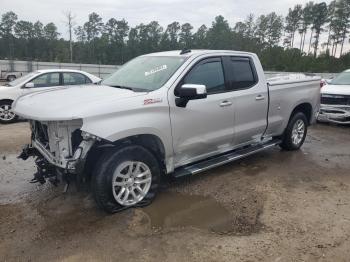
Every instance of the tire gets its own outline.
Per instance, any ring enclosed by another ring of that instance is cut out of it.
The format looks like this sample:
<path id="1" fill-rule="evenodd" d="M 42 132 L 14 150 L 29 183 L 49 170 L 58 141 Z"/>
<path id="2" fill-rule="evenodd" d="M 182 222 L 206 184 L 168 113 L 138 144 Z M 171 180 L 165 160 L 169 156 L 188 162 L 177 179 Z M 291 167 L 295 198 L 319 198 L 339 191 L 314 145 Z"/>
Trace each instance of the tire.
<path id="1" fill-rule="evenodd" d="M 0 101 L 0 123 L 5 124 L 13 123 L 17 121 L 18 117 L 18 116 L 13 113 L 11 109 L 12 109 L 12 102 L 14 101 L 8 100 L 2 100 L 4 101 Z"/>
<path id="2" fill-rule="evenodd" d="M 10 76 L 7 76 L 7 81 L 10 82 L 16 79 L 16 76 L 12 75 L 8 75 Z"/>
<path id="3" fill-rule="evenodd" d="M 296 112 L 291 118 L 288 124 L 283 136 L 282 143 L 280 144 L 281 148 L 282 148 L 289 151 L 298 150 L 303 144 L 305 140 L 307 132 L 308 121 L 304 113 L 300 112 Z"/>
<path id="4" fill-rule="evenodd" d="M 156 196 L 159 188 L 161 172 L 160 165 L 155 156 L 148 150 L 142 146 L 134 145 L 130 145 L 105 153 L 98 162 L 93 173 L 92 181 L 92 191 L 96 202 L 98 206 L 108 213 L 114 213 L 132 207 L 139 207 L 149 205 Z M 141 177 L 136 176 L 141 174 L 148 174 Z M 127 199 L 125 200 L 126 193 L 129 193 Z M 142 181 L 146 182 L 143 184 L 139 183 Z"/>

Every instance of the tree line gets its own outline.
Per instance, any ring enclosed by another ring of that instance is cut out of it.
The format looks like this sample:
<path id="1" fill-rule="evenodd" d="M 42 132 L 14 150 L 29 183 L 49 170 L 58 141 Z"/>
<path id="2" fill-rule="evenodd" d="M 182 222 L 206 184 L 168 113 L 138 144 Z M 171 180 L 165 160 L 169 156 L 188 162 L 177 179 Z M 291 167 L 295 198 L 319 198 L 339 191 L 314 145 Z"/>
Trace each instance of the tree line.
<path id="1" fill-rule="evenodd" d="M 5 59 L 32 60 L 84 63 L 121 64 L 136 56 L 146 53 L 178 49 L 219 49 L 240 50 L 254 52 L 259 55 L 266 70 L 291 71 L 336 72 L 344 69 L 350 65 L 350 53 L 344 53 L 344 46 L 349 43 L 350 15 L 350 0 L 339 0 L 328 3 L 323 2 L 319 3 L 309 2 L 303 6 L 298 4 L 288 10 L 288 14 L 284 17 L 273 12 L 258 16 L 249 14 L 245 20 L 238 22 L 231 26 L 225 18 L 220 15 L 215 18 L 210 27 L 202 24 L 196 31 L 190 23 L 180 23 L 175 21 L 164 27 L 156 21 L 131 27 L 125 19 L 111 18 L 104 22 L 101 16 L 94 12 L 88 15 L 88 19 L 84 24 L 76 25 L 74 16 L 69 12 L 65 14 L 67 28 L 69 39 L 64 39 L 58 31 L 57 26 L 53 23 L 44 24 L 39 21 L 34 22 L 19 20 L 17 15 L 11 11 L 2 14 L 0 24 L 0 58 Z"/>

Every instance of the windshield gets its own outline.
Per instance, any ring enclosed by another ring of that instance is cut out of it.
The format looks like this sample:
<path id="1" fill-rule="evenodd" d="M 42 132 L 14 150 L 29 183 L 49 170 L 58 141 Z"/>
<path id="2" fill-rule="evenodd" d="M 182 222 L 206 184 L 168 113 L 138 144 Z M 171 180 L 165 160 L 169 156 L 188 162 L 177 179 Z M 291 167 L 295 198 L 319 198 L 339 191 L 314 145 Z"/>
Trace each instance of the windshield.
<path id="1" fill-rule="evenodd" d="M 103 80 L 101 84 L 115 87 L 119 88 L 123 88 L 130 89 L 134 91 L 152 91 L 158 89 L 166 83 L 166 82 L 185 61 L 187 59 L 184 57 L 176 57 L 146 56 L 142 56 L 144 57 L 139 57 L 132 60 L 123 66 L 114 73 L 104 80 Z"/>
<path id="2" fill-rule="evenodd" d="M 40 73 L 37 72 L 32 72 L 30 73 L 25 75 L 12 81 L 7 84 L 7 86 L 15 86 L 21 84 L 36 75 Z"/>
<path id="3" fill-rule="evenodd" d="M 331 84 L 334 85 L 350 85 L 350 72 L 348 71 L 341 73 L 331 81 Z"/>

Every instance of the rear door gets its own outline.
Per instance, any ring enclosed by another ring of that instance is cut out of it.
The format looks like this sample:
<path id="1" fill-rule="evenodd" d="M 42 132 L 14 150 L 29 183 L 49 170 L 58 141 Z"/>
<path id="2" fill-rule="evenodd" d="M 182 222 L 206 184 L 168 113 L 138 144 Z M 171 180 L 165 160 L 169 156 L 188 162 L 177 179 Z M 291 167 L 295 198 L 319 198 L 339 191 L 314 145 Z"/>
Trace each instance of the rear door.
<path id="1" fill-rule="evenodd" d="M 265 81 L 259 79 L 255 66 L 253 58 L 248 56 L 228 56 L 224 58 L 225 72 L 229 79 L 230 83 L 230 87 L 233 92 L 234 114 L 234 146 L 249 144 L 260 140 L 266 128 L 267 124 L 268 98 L 268 93 Z"/>

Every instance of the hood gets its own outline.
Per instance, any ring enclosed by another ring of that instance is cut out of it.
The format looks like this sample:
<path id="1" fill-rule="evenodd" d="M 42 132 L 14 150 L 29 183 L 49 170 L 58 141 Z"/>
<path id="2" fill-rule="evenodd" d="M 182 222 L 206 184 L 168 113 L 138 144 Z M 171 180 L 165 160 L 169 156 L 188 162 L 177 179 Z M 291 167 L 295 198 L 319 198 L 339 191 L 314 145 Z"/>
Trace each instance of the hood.
<path id="1" fill-rule="evenodd" d="M 122 100 L 124 101 L 139 96 L 144 96 L 146 93 L 135 92 L 131 90 L 120 89 L 107 86 L 93 85 L 81 85 L 83 86 L 65 87 L 33 93 L 19 97 L 13 104 L 13 111 L 18 115 L 27 119 L 32 119 L 42 121 L 65 120 L 80 119 L 85 117 L 102 113 L 103 109 L 105 109 L 113 111 L 115 105 L 120 104 L 116 102 Z"/>
<path id="2" fill-rule="evenodd" d="M 323 86 L 321 90 L 321 94 L 325 94 L 342 95 L 350 95 L 350 85 L 333 85 L 329 84 L 324 86 Z"/>

